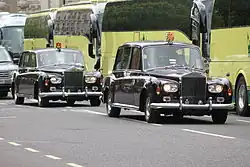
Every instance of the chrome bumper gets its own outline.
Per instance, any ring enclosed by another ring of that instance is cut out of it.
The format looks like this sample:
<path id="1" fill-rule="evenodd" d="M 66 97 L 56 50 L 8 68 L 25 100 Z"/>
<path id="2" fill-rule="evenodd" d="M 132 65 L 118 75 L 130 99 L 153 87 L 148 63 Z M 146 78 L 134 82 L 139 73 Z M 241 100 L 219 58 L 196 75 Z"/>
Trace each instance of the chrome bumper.
<path id="1" fill-rule="evenodd" d="M 95 96 L 101 96 L 103 95 L 102 92 L 43 92 L 38 95 L 41 97 L 57 97 L 59 96 L 64 97 L 79 96 L 83 96 L 87 97 L 92 96 L 90 97 Z"/>
<path id="2" fill-rule="evenodd" d="M 181 100 L 180 99 L 180 103 L 151 103 L 150 106 L 153 109 L 177 109 L 181 110 L 186 109 L 205 110 L 233 110 L 234 108 L 234 104 L 213 104 L 211 98 L 209 98 L 209 103 L 207 104 L 183 104 Z"/>

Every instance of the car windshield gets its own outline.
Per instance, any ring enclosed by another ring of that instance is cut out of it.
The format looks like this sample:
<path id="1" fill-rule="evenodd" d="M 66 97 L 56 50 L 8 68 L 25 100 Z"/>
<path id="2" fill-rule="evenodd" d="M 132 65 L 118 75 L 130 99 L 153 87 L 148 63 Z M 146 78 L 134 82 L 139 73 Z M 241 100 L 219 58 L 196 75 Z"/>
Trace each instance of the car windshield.
<path id="1" fill-rule="evenodd" d="M 83 55 L 78 51 L 66 51 L 61 50 L 60 52 L 55 50 L 51 51 L 45 51 L 38 54 L 38 66 L 45 66 L 62 65 L 76 65 L 83 66 L 84 64 L 83 59 Z"/>
<path id="2" fill-rule="evenodd" d="M 5 48 L 0 48 L 0 63 L 3 62 L 11 62 L 12 60 L 9 54 L 6 50 Z"/>
<path id="3" fill-rule="evenodd" d="M 23 51 L 23 47 L 24 33 L 24 28 L 22 27 L 6 27 L 2 28 L 2 33 L 3 41 L 2 45 L 9 49 L 10 51 L 14 53 L 18 53 Z"/>
<path id="4" fill-rule="evenodd" d="M 143 56 L 142 54 L 143 60 L 143 64 L 144 70 L 152 69 L 160 67 L 173 66 L 180 66 L 193 68 L 200 69 L 204 69 L 203 59 L 202 58 L 199 49 L 188 46 L 178 45 L 158 45 L 154 46 L 150 46 L 143 49 Z"/>

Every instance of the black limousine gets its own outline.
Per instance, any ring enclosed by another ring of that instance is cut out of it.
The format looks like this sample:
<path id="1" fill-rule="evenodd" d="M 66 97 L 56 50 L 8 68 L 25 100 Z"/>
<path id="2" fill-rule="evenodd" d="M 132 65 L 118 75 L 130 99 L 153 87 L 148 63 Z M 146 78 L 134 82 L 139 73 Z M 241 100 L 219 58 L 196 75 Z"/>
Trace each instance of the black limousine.
<path id="1" fill-rule="evenodd" d="M 150 123 L 158 123 L 161 114 L 172 115 L 176 118 L 181 118 L 185 115 L 191 115 L 198 116 L 211 115 L 214 123 L 220 124 L 224 124 L 227 119 L 228 111 L 234 108 L 232 101 L 232 88 L 231 84 L 227 78 L 212 78 L 208 77 L 204 68 L 204 60 L 198 47 L 190 44 L 161 41 L 141 41 L 126 43 L 119 47 L 113 68 L 112 74 L 104 78 L 103 88 L 104 100 L 107 112 L 110 117 L 119 117 L 121 108 L 138 110 L 145 113 L 145 120 Z"/>
<path id="2" fill-rule="evenodd" d="M 99 71 L 87 72 L 84 67 L 84 63 L 83 54 L 78 50 L 69 49 L 53 48 L 49 48 L 45 49 L 40 49 L 36 50 L 24 51 L 21 55 L 18 69 L 18 73 L 15 78 L 15 87 L 14 91 L 16 104 L 23 104 L 25 98 L 32 98 L 38 100 L 38 106 L 46 106 L 49 104 L 49 100 L 55 101 L 60 100 L 67 101 L 68 105 L 73 105 L 77 101 L 90 100 L 91 106 L 99 106 L 101 102 L 100 98 L 102 95 L 101 88 L 102 80 L 102 76 Z"/>

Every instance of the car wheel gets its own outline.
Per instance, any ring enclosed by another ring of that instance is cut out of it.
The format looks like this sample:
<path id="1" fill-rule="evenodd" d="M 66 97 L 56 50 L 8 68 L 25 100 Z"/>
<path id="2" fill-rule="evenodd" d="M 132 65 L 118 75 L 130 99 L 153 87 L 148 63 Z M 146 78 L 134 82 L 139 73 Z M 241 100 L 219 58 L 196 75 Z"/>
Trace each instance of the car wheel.
<path id="1" fill-rule="evenodd" d="M 248 96 L 246 84 L 244 77 L 240 77 L 240 78 L 237 83 L 236 92 L 236 113 L 241 116 L 249 116 L 248 107 L 249 109 L 248 104 Z"/>
<path id="2" fill-rule="evenodd" d="M 14 96 L 15 104 L 19 105 L 24 104 L 24 97 L 18 97 L 18 95 L 16 91 L 15 90 Z"/>
<path id="3" fill-rule="evenodd" d="M 160 119 L 160 113 L 158 111 L 151 108 L 150 109 L 151 100 L 151 96 L 148 96 L 145 101 L 145 106 L 144 104 L 145 110 L 144 108 L 145 116 L 145 120 L 149 123 L 159 123 Z"/>
<path id="4" fill-rule="evenodd" d="M 8 92 L 0 92 L 0 97 L 7 97 L 8 96 Z"/>
<path id="5" fill-rule="evenodd" d="M 228 112 L 229 111 L 216 111 L 218 112 L 214 111 L 216 112 L 212 112 L 212 117 L 213 123 L 218 124 L 225 124 L 226 120 L 227 120 Z"/>
<path id="6" fill-rule="evenodd" d="M 90 101 L 91 106 L 100 106 L 101 102 L 102 101 L 98 98 L 91 98 Z"/>
<path id="7" fill-rule="evenodd" d="M 69 99 L 67 101 L 67 105 L 72 106 L 75 104 L 75 100 Z"/>
<path id="8" fill-rule="evenodd" d="M 106 111 L 109 117 L 118 117 L 120 116 L 121 108 L 116 107 L 112 107 L 112 94 L 109 90 L 108 92 L 108 97 L 106 103 Z"/>
<path id="9" fill-rule="evenodd" d="M 41 107 L 45 107 L 49 105 L 49 99 L 43 98 L 39 96 L 39 95 L 41 91 L 39 89 L 37 98 L 38 100 L 38 106 Z"/>

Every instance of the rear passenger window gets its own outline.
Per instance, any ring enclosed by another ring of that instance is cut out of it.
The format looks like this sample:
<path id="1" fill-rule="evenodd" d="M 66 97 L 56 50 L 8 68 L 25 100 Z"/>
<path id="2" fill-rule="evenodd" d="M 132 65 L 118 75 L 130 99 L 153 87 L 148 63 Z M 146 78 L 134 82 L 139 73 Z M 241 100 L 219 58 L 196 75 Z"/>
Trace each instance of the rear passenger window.
<path id="1" fill-rule="evenodd" d="M 127 47 L 119 49 L 117 55 L 115 64 L 114 69 L 114 70 L 118 70 L 127 69 L 129 67 L 130 57 L 131 48 L 130 47 Z"/>

